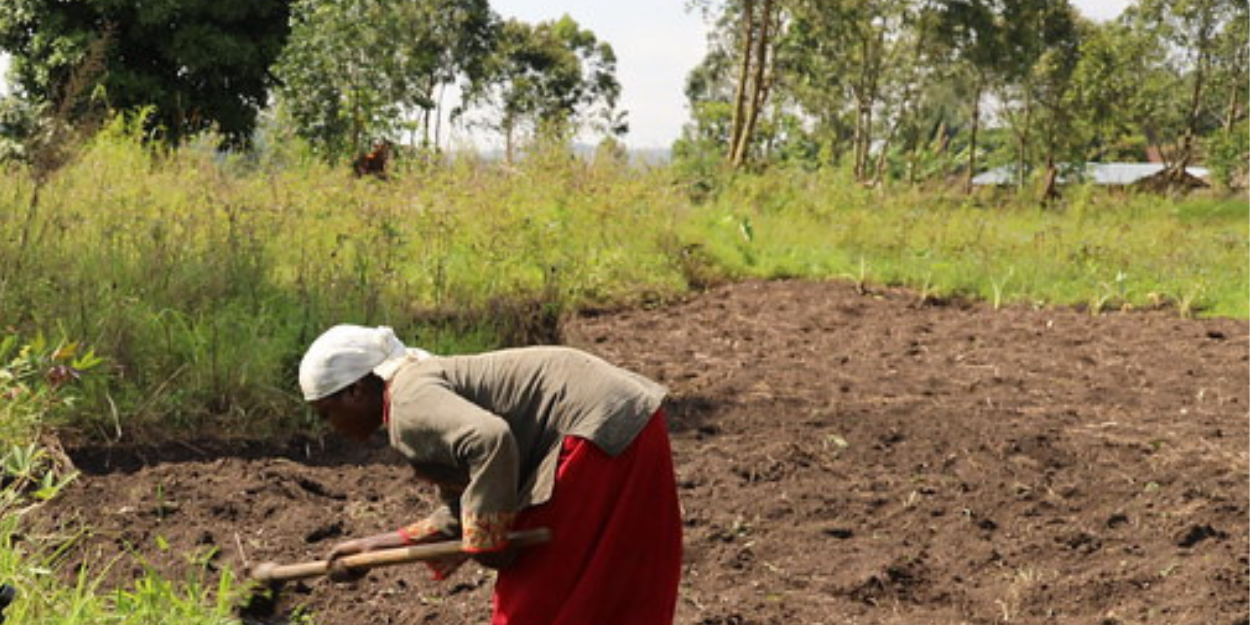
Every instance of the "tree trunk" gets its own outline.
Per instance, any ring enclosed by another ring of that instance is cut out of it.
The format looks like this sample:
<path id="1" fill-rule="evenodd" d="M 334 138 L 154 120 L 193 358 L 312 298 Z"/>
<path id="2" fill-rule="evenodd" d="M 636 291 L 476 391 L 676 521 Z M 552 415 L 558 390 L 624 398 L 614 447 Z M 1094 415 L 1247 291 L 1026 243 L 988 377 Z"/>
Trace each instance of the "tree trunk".
<path id="1" fill-rule="evenodd" d="M 1179 182 L 1184 178 L 1186 170 L 1192 157 L 1194 142 L 1198 132 L 1199 118 L 1202 102 L 1203 90 L 1210 65 L 1210 36 L 1203 35 L 1197 43 L 1199 53 L 1194 74 L 1194 86 L 1192 91 L 1186 127 L 1175 167 L 1171 170 L 1170 181 Z"/>
<path id="2" fill-rule="evenodd" d="M 1021 131 L 1018 135 L 1018 149 L 1016 169 L 1017 183 L 1017 190 L 1022 189 L 1024 185 L 1024 175 L 1028 154 L 1029 131 L 1031 124 L 1032 101 L 1029 94 L 1029 90 L 1026 84 L 1024 99 L 1024 117 Z M 1048 166 L 1051 164 L 1048 159 Z"/>
<path id="3" fill-rule="evenodd" d="M 907 125 L 914 127 L 912 118 L 915 95 L 914 87 L 917 81 L 914 77 L 904 80 L 904 86 L 899 105 L 899 113 L 890 127 L 877 162 L 874 184 L 880 184 L 884 179 L 890 146 L 894 143 L 900 129 Z M 914 184 L 914 172 L 915 144 L 913 143 L 907 157 L 907 177 L 909 184 Z M 913 50 L 913 57 L 911 61 L 916 67 L 920 66 L 924 41 L 923 36 L 917 42 Z M 894 64 L 898 59 L 886 59 L 886 65 Z"/>
<path id="4" fill-rule="evenodd" d="M 1056 144 L 1055 127 L 1051 126 L 1045 129 L 1046 169 L 1045 183 L 1044 187 L 1042 200 L 1044 205 L 1048 204 L 1059 197 L 1057 177 L 1058 173 L 1055 161 Z"/>
<path id="5" fill-rule="evenodd" d="M 1236 122 L 1243 116 L 1240 97 L 1243 93 L 1246 82 L 1246 76 L 1234 69 L 1233 88 L 1229 89 L 1230 95 L 1223 126 L 1227 133 L 1233 132 Z M 1239 46 L 1232 64 L 1234 68 L 1246 68 L 1250 50 L 1245 46 Z"/>
<path id="6" fill-rule="evenodd" d="M 433 109 L 431 108 L 422 108 L 422 148 L 425 149 L 429 147 L 431 138 L 431 117 Z"/>
<path id="7" fill-rule="evenodd" d="M 1193 146 L 1197 131 L 1205 74 L 1206 56 L 1204 52 L 1200 57 L 1195 75 L 1187 122 L 1176 163 L 1171 172 L 1170 179 L 1175 182 L 1179 182 L 1184 178 L 1185 172 L 1192 157 Z"/>
<path id="8" fill-rule="evenodd" d="M 881 150 L 877 157 L 873 175 L 872 185 L 876 186 L 882 183 L 884 178 L 884 173 L 887 163 L 889 149 L 897 134 L 901 121 L 896 120 L 890 127 L 882 144 Z"/>
<path id="9" fill-rule="evenodd" d="M 756 127 L 760 111 L 764 105 L 767 95 L 769 79 L 767 74 L 773 7 L 774 0 L 765 0 L 759 22 L 760 33 L 756 44 L 754 68 L 754 73 L 750 86 L 750 94 L 745 122 L 734 150 L 733 163 L 734 167 L 740 167 L 745 163 L 752 136 Z"/>
<path id="10" fill-rule="evenodd" d="M 873 184 L 878 185 L 883 182 L 890 148 L 904 123 L 908 122 L 911 114 L 912 100 L 912 91 L 910 80 L 904 88 L 897 116 L 890 125 L 877 159 Z"/>
<path id="11" fill-rule="evenodd" d="M 435 106 L 422 107 L 422 129 L 423 135 L 421 148 L 427 151 L 430 147 L 432 129 L 431 118 L 435 111 Z M 434 73 L 430 73 L 427 78 L 424 96 L 428 103 L 436 87 L 436 77 Z"/>
<path id="12" fill-rule="evenodd" d="M 505 137 L 505 164 L 509 165 L 513 164 L 514 152 L 514 120 L 513 115 L 509 113 L 505 113 L 502 122 L 502 126 Z"/>
<path id="13" fill-rule="evenodd" d="M 870 119 L 871 97 L 868 82 L 868 60 L 871 54 L 867 37 L 861 41 L 861 58 L 865 61 L 861 64 L 858 78 L 853 87 L 856 106 L 856 111 L 854 135 L 854 153 L 853 174 L 858 183 L 864 180 L 870 140 Z"/>
<path id="14" fill-rule="evenodd" d="M 352 129 L 351 133 L 352 137 L 351 153 L 350 157 L 354 158 L 362 153 L 363 137 L 363 124 L 358 95 L 353 95 Z"/>
<path id="15" fill-rule="evenodd" d="M 434 138 L 435 148 L 438 149 L 441 145 L 441 134 L 443 114 L 443 105 L 447 84 L 441 83 L 438 89 L 438 95 L 436 103 L 436 110 Z"/>
<path id="16" fill-rule="evenodd" d="M 747 93 L 747 83 L 749 78 L 754 44 L 754 0 L 744 0 L 741 19 L 743 25 L 741 53 L 742 57 L 735 94 L 734 107 L 731 121 L 729 143 L 726 154 L 727 160 L 733 162 L 744 123 L 744 118 Z"/>
<path id="17" fill-rule="evenodd" d="M 1239 97 L 1242 90 L 1239 88 L 1230 89 L 1229 103 L 1227 107 L 1223 126 L 1226 133 L 1232 133 L 1235 127 L 1236 122 L 1240 117 L 1240 104 Z"/>
<path id="18" fill-rule="evenodd" d="M 965 193 L 971 193 L 972 189 L 972 181 L 976 174 L 976 168 L 977 164 L 976 153 L 980 116 L 980 104 L 982 96 L 984 79 L 978 74 L 974 90 L 972 123 L 970 135 L 968 165 L 968 169 L 966 177 L 965 188 Z"/>

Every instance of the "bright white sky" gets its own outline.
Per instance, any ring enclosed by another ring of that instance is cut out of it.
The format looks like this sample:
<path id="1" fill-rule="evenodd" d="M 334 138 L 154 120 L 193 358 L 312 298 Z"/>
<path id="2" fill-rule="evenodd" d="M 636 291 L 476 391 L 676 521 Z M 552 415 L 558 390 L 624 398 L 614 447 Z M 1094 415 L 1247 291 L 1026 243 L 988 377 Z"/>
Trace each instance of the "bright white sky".
<path id="1" fill-rule="evenodd" d="M 556 19 L 567 13 L 581 25 L 612 45 L 618 59 L 617 76 L 623 87 L 621 107 L 629 112 L 630 131 L 626 138 L 627 145 L 636 148 L 668 147 L 678 136 L 689 116 L 684 93 L 685 76 L 702 58 L 705 52 L 707 27 L 701 15 L 686 11 L 686 0 L 521 0 L 491 0 L 492 7 L 504 18 L 515 17 L 530 22 Z M 1119 15 L 1132 0 L 1073 0 L 1079 11 L 1097 21 L 1109 20 Z M 8 58 L 0 53 L 0 77 L 7 71 Z M 0 93 L 7 93 L 7 84 L 0 78 Z"/>

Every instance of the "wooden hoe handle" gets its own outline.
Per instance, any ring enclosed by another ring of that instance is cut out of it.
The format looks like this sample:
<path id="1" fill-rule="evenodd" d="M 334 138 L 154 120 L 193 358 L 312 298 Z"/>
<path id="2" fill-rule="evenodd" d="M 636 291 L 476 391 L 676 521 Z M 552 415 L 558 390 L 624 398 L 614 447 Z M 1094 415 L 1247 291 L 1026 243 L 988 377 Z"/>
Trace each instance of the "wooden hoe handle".
<path id="1" fill-rule="evenodd" d="M 343 557 L 338 560 L 345 568 L 360 570 L 419 561 L 436 559 L 463 553 L 459 539 L 397 548 L 381 549 Z M 268 562 L 257 565 L 251 572 L 251 579 L 270 582 L 303 579 L 328 574 L 329 560 L 318 560 L 286 565 Z M 547 527 L 508 533 L 509 546 L 522 547 L 549 542 L 551 534 Z"/>

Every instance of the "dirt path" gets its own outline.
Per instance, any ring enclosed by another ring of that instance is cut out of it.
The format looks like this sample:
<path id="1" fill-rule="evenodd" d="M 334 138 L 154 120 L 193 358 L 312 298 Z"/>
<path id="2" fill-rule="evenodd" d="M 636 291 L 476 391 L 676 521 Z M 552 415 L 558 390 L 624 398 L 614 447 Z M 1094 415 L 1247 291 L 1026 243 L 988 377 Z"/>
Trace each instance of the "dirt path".
<path id="1" fill-rule="evenodd" d="M 867 623 L 1247 624 L 1250 349 L 1245 321 L 1186 321 L 1155 313 L 1093 317 L 1073 311 L 991 310 L 983 305 L 917 306 L 915 295 L 891 291 L 862 295 L 843 283 L 778 282 L 731 285 L 668 308 L 580 318 L 567 327 L 567 341 L 662 381 L 672 389 L 671 427 L 686 524 L 686 565 L 677 622 L 683 625 Z M 130 548 L 159 568 L 182 576 L 192 560 L 236 568 L 242 559 L 315 559 L 341 537 L 389 529 L 428 510 L 428 495 L 381 445 L 361 449 L 328 439 L 292 445 L 283 452 L 196 442 L 140 456 L 135 450 L 80 450 L 74 455 L 86 475 L 45 515 L 51 523 L 85 519 L 98 530 L 78 556 L 91 563 Z M 468 566 L 447 583 L 431 583 L 422 568 L 388 569 L 354 585 L 302 584 L 283 592 L 282 612 L 261 622 L 286 623 L 282 615 L 301 603 L 322 624 L 487 622 L 491 582 L 489 573 Z M 124 583 L 138 567 L 123 560 L 111 577 Z"/>

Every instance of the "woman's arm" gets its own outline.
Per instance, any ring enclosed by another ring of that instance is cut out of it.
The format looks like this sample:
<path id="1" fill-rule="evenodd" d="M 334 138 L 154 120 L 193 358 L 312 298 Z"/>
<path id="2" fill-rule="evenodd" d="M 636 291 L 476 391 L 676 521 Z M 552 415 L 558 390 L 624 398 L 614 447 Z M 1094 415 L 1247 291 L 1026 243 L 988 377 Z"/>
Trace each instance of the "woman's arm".
<path id="1" fill-rule="evenodd" d="M 391 418 L 395 420 L 396 447 L 416 465 L 440 465 L 454 468 L 456 472 L 467 477 L 467 483 L 456 499 L 452 499 L 453 489 L 440 488 L 451 514 L 458 507 L 458 519 L 465 551 L 472 553 L 492 552 L 506 548 L 508 532 L 517 511 L 520 452 L 506 421 L 456 394 L 448 388 L 429 385 L 404 398 L 392 398 Z"/>

